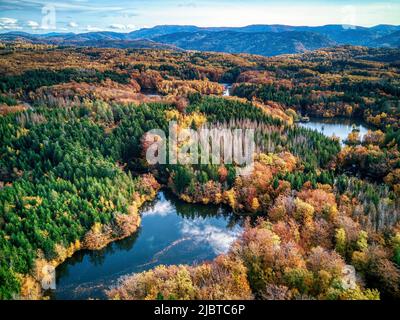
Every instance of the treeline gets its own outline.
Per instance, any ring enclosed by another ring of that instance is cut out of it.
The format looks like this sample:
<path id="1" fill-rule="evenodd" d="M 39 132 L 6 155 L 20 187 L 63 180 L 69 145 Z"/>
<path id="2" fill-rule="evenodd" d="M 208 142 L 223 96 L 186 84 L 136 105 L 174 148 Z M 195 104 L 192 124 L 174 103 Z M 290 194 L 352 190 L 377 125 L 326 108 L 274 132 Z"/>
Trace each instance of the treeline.
<path id="1" fill-rule="evenodd" d="M 110 107 L 106 110 L 85 107 L 70 109 L 40 109 L 0 118 L 0 130 L 3 140 L 1 145 L 0 176 L 2 187 L 0 194 L 0 252 L 1 257 L 0 276 L 0 298 L 5 299 L 13 298 L 20 292 L 21 281 L 18 274 L 30 274 L 40 251 L 47 260 L 53 259 L 59 255 L 59 246 L 67 248 L 72 245 L 80 247 L 85 235 L 94 226 L 107 226 L 121 221 L 120 214 L 135 214 L 130 207 L 142 197 L 150 195 L 153 191 L 152 184 L 125 172 L 118 163 L 126 162 L 131 164 L 140 156 L 139 141 L 144 132 L 165 125 L 161 111 L 165 106 L 153 106 L 133 107 Z M 119 127 L 108 134 L 103 123 L 118 123 Z"/>
<path id="2" fill-rule="evenodd" d="M 13 106 L 17 104 L 17 100 L 14 99 L 14 98 L 4 95 L 0 95 L 0 104 L 5 104 L 9 106 Z"/>
<path id="3" fill-rule="evenodd" d="M 350 134 L 347 140 L 348 145 L 339 152 L 337 159 L 338 171 L 351 173 L 378 183 L 383 181 L 390 186 L 395 192 L 399 193 L 400 189 L 400 178 L 399 174 L 400 168 L 400 149 L 397 143 L 398 137 L 398 132 L 390 128 L 386 134 L 381 131 L 369 131 L 361 141 L 358 132 L 354 132 Z"/>
<path id="4" fill-rule="evenodd" d="M 37 89 L 43 86 L 47 86 L 74 81 L 81 82 L 98 83 L 106 79 L 110 79 L 121 84 L 127 84 L 129 79 L 129 75 L 109 70 L 102 72 L 95 70 L 76 69 L 67 68 L 59 70 L 50 70 L 46 69 L 30 70 L 26 71 L 20 75 L 8 76 L 10 75 L 0 75 L 0 91 L 6 93 L 10 91 L 16 92 L 21 90 L 25 93 L 28 93 Z"/>
<path id="5" fill-rule="evenodd" d="M 209 123 L 225 123 L 232 127 L 255 129 L 256 133 L 257 145 L 260 151 L 269 152 L 276 152 L 289 151 L 295 155 L 299 156 L 304 162 L 306 169 L 315 169 L 321 167 L 326 167 L 329 163 L 340 150 L 339 143 L 312 130 L 289 125 L 284 122 L 265 113 L 262 109 L 254 107 L 251 103 L 245 103 L 239 101 L 208 97 L 200 98 L 195 95 L 190 97 L 192 104 L 187 108 L 187 112 L 199 112 L 205 114 Z"/>
<path id="6" fill-rule="evenodd" d="M 293 108 L 305 114 L 312 116 L 319 116 L 332 117 L 336 116 L 359 117 L 375 126 L 383 128 L 388 124 L 398 129 L 398 123 L 397 118 L 400 113 L 398 102 L 400 98 L 400 92 L 398 88 L 398 84 L 386 82 L 380 82 L 364 81 L 352 83 L 348 82 L 338 83 L 334 83 L 327 87 L 322 87 L 318 85 L 298 86 L 291 88 L 284 86 L 279 86 L 272 84 L 248 84 L 250 83 L 236 84 L 233 88 L 233 95 L 251 100 L 255 98 L 259 99 L 264 102 L 272 101 L 280 103 L 288 108 Z"/>

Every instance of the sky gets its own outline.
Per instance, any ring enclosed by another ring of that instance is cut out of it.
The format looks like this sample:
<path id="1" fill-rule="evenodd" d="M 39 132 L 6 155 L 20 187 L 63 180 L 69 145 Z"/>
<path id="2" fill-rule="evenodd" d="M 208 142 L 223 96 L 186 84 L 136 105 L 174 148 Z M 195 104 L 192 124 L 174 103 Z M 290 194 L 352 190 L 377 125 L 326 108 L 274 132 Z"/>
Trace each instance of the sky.
<path id="1" fill-rule="evenodd" d="M 0 32 L 17 31 L 23 31 L 32 33 L 71 32 L 77 33 L 104 30 L 122 32 L 128 32 L 142 28 L 165 24 L 184 25 L 196 25 L 201 27 L 222 26 L 243 26 L 253 24 L 271 24 L 304 25 L 313 26 L 331 24 L 343 24 L 348 25 L 371 26 L 382 24 L 400 25 L 400 0 L 308 0 L 304 1 L 288 0 L 273 1 L 267 0 L 141 0 L 55 0 L 51 1 L 43 0 L 0 0 Z"/>

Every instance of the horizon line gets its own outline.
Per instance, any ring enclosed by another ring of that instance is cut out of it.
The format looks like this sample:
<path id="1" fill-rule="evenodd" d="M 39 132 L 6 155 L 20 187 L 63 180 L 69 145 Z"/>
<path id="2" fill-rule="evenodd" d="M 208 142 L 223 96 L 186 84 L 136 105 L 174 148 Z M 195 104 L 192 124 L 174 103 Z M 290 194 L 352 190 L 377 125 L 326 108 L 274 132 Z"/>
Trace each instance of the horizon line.
<path id="1" fill-rule="evenodd" d="M 58 32 L 56 28 L 54 31 L 48 30 L 41 30 L 44 31 L 49 31 L 47 32 L 34 32 L 35 30 L 32 30 L 33 32 L 23 31 L 17 29 L 11 30 L 0 30 L 0 34 L 15 33 L 39 35 L 39 34 L 43 35 L 55 33 L 60 34 L 76 34 L 74 35 L 102 32 L 106 32 L 122 34 L 129 34 L 137 31 L 151 29 L 158 27 L 195 27 L 201 29 L 223 28 L 238 29 L 253 26 L 270 26 L 293 27 L 305 27 L 314 28 L 330 26 L 343 26 L 343 30 L 345 27 L 344 26 L 352 27 L 369 29 L 374 28 L 379 26 L 383 26 L 400 27 L 400 25 L 383 23 L 378 24 L 369 26 L 346 24 L 336 24 L 332 24 L 314 25 L 300 25 L 278 24 L 252 24 L 240 26 L 213 26 L 201 27 L 197 25 L 185 24 L 161 24 L 155 25 L 151 27 L 143 27 L 129 31 L 104 29 L 89 31 L 91 30 L 86 30 L 81 32 L 77 32 L 62 30 Z"/>

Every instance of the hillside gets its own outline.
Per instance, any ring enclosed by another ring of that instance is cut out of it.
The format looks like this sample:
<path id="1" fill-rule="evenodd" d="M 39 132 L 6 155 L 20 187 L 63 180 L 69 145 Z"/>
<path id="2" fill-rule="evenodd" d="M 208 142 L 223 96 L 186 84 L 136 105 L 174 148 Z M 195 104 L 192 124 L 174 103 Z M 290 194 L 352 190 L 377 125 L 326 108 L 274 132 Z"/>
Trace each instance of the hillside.
<path id="1" fill-rule="evenodd" d="M 105 31 L 76 34 L 70 33 L 31 34 L 20 32 L 12 32 L 0 34 L 0 41 L 24 41 L 33 43 L 76 46 L 89 46 L 111 48 L 144 48 L 177 49 L 176 47 L 183 49 L 205 51 L 257 54 L 267 56 L 298 53 L 330 46 L 341 45 L 359 45 L 371 47 L 381 47 L 398 48 L 400 27 L 389 25 L 380 25 L 370 28 L 354 26 L 328 25 L 315 27 L 303 26 L 271 25 L 251 25 L 243 27 L 223 27 L 201 28 L 196 26 L 162 25 L 151 28 L 146 28 L 128 33 L 122 33 Z"/>
<path id="2" fill-rule="evenodd" d="M 192 50 L 237 53 L 244 53 L 271 56 L 290 53 L 298 53 L 316 49 L 335 45 L 335 42 L 331 41 L 327 38 L 317 34 L 306 32 L 291 32 L 273 33 L 269 32 L 255 33 L 250 33 L 226 31 L 218 32 L 177 33 L 153 38 L 158 42 L 172 44 L 184 49 Z"/>
<path id="3" fill-rule="evenodd" d="M 376 39 L 373 43 L 376 47 L 400 47 L 400 31 L 397 31 L 390 34 L 380 38 Z"/>
<path id="4" fill-rule="evenodd" d="M 175 47 L 173 45 L 158 43 L 152 40 L 142 39 L 125 39 L 125 35 L 116 33 L 108 33 L 103 33 L 69 34 L 53 34 L 45 36 L 41 36 L 22 33 L 9 33 L 0 35 L 0 41 L 9 42 L 25 42 L 35 44 L 44 44 L 64 46 L 94 47 L 103 48 L 113 48 L 150 49 L 173 50 L 179 50 Z"/>

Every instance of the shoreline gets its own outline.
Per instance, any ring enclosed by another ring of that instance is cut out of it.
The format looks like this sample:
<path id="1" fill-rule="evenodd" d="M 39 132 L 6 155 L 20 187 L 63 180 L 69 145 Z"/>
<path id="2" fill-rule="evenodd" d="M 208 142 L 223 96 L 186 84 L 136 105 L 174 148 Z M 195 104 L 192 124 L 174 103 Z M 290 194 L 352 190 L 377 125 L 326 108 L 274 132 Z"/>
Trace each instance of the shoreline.
<path id="1" fill-rule="evenodd" d="M 19 274 L 21 282 L 21 291 L 16 300 L 49 300 L 49 297 L 44 294 L 45 290 L 43 289 L 41 284 L 45 281 L 48 280 L 51 275 L 47 266 L 51 266 L 55 269 L 80 250 L 88 250 L 97 251 L 102 249 L 111 243 L 117 241 L 124 239 L 134 234 L 139 228 L 141 224 L 141 217 L 138 211 L 145 203 L 154 200 L 162 185 L 158 185 L 156 189 L 152 189 L 151 193 L 147 195 L 141 195 L 129 208 L 130 213 L 124 216 L 131 221 L 129 232 L 120 232 L 118 223 L 112 223 L 103 226 L 102 230 L 107 229 L 107 234 L 101 231 L 99 234 L 102 241 L 93 246 L 86 244 L 84 240 L 93 229 L 87 231 L 83 238 L 83 241 L 77 240 L 68 247 L 57 245 L 55 249 L 57 253 L 57 258 L 50 260 L 46 260 L 40 253 L 34 262 L 34 266 L 30 273 L 23 275 Z"/>

